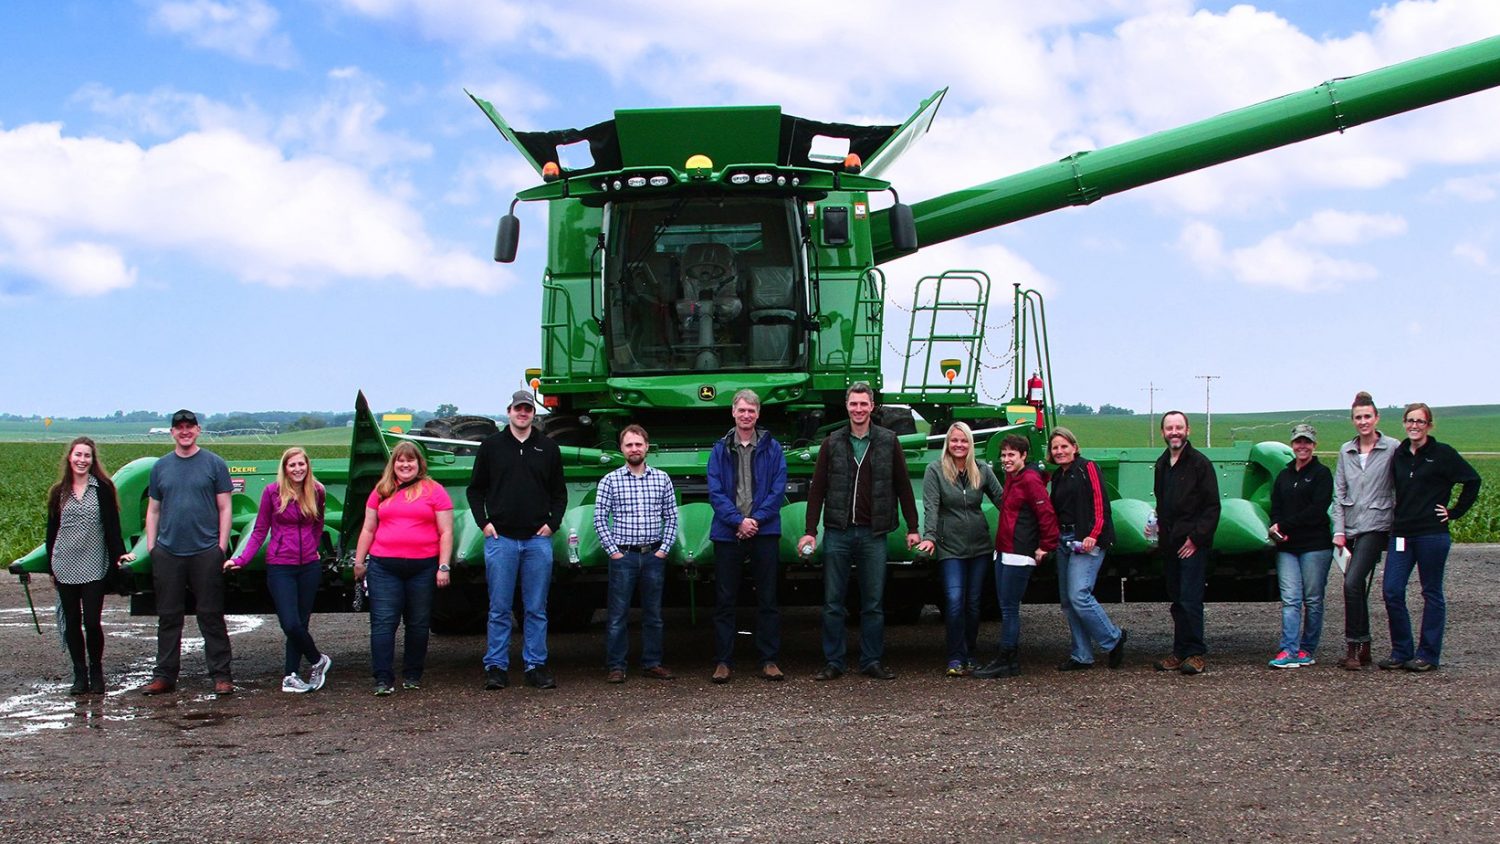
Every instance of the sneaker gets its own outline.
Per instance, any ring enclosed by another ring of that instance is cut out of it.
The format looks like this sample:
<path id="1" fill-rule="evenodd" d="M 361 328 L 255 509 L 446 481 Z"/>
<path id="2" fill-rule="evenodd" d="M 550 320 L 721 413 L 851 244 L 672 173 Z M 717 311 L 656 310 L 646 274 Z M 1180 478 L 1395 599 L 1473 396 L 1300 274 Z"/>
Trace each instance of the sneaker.
<path id="1" fill-rule="evenodd" d="M 325 685 L 327 672 L 331 667 L 331 659 L 325 652 L 318 661 L 313 664 L 309 672 L 308 683 L 312 690 L 319 690 Z"/>
<path id="2" fill-rule="evenodd" d="M 946 666 L 945 676 L 951 678 L 959 678 L 965 676 L 964 671 L 964 664 L 960 661 L 950 661 Z"/>
<path id="3" fill-rule="evenodd" d="M 1305 666 L 1311 666 L 1316 664 L 1316 659 L 1308 652 L 1304 650 L 1299 650 L 1296 655 L 1296 658 L 1300 665 Z"/>
<path id="4" fill-rule="evenodd" d="M 1156 671 L 1179 671 L 1183 663 L 1182 659 L 1174 654 L 1169 654 L 1153 664 Z"/>
<path id="5" fill-rule="evenodd" d="M 1012 676 L 1009 659 L 1004 657 L 998 657 L 990 662 L 974 671 L 973 676 L 978 679 L 997 679 Z"/>
<path id="6" fill-rule="evenodd" d="M 288 693 L 306 693 L 312 691 L 315 687 L 303 680 L 296 674 L 293 673 L 285 676 L 281 686 L 282 691 Z"/>
<path id="7" fill-rule="evenodd" d="M 1204 656 L 1200 655 L 1193 655 L 1182 660 L 1179 670 L 1182 674 L 1191 676 L 1203 673 L 1206 669 L 1206 660 Z"/>
<path id="8" fill-rule="evenodd" d="M 1268 661 L 1268 667 L 1275 669 L 1293 669 L 1301 667 L 1302 663 L 1298 657 L 1285 650 L 1277 652 L 1277 655 Z"/>
<path id="9" fill-rule="evenodd" d="M 607 672 L 606 682 L 612 684 L 620 684 L 626 682 L 626 671 L 622 668 L 613 668 Z"/>
<path id="10" fill-rule="evenodd" d="M 1438 668 L 1438 665 L 1427 661 L 1421 658 L 1415 658 L 1404 663 L 1402 666 L 1406 671 L 1420 673 L 1434 670 Z"/>
<path id="11" fill-rule="evenodd" d="M 404 680 L 402 684 L 403 690 L 412 691 L 420 690 L 421 688 L 420 681 L 416 680 Z"/>
<path id="12" fill-rule="evenodd" d="M 507 688 L 508 684 L 508 672 L 503 668 L 494 665 L 485 667 L 485 683 L 484 688 L 487 690 L 498 690 Z"/>
<path id="13" fill-rule="evenodd" d="M 972 677 L 979 666 L 978 663 L 972 660 L 965 660 L 962 665 L 962 674 L 966 677 Z"/>
<path id="14" fill-rule="evenodd" d="M 1410 660 L 1398 659 L 1393 655 L 1381 660 L 1377 664 L 1381 670 L 1392 670 L 1404 667 L 1405 663 Z"/>
<path id="15" fill-rule="evenodd" d="M 374 695 L 379 696 L 389 696 L 394 692 L 393 686 L 387 683 L 381 682 L 375 685 L 374 690 Z"/>

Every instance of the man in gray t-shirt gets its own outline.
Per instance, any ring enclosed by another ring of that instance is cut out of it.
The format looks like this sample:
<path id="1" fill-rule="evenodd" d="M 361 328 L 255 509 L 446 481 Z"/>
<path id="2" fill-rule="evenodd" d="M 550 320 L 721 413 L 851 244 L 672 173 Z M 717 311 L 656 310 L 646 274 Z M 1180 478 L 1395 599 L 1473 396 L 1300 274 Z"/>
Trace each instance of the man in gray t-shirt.
<path id="1" fill-rule="evenodd" d="M 173 691 L 180 671 L 181 639 L 188 588 L 194 593 L 196 620 L 203 638 L 207 665 L 218 695 L 234 692 L 230 668 L 231 652 L 224 615 L 224 587 L 222 569 L 230 538 L 232 485 L 224 459 L 196 445 L 201 429 L 195 414 L 183 409 L 172 416 L 172 433 L 176 448 L 153 464 L 149 479 L 145 537 L 151 559 L 158 620 L 158 653 L 152 681 L 142 691 L 149 696 Z"/>

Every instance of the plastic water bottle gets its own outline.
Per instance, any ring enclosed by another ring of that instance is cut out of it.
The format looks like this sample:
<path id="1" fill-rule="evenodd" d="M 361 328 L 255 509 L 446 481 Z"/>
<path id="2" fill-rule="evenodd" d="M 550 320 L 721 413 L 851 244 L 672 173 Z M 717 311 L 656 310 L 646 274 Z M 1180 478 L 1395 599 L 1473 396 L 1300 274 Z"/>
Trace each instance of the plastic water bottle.
<path id="1" fill-rule="evenodd" d="M 1159 535 L 1157 515 L 1153 508 L 1149 513 L 1146 520 L 1144 528 L 1144 536 L 1150 545 L 1154 546 L 1158 544 L 1158 535 Z"/>
<path id="2" fill-rule="evenodd" d="M 1092 556 L 1099 550 L 1096 544 L 1094 551 L 1090 551 L 1086 550 L 1083 541 L 1075 540 L 1069 544 L 1071 551 L 1076 554 L 1082 554 L 1088 556 Z"/>
<path id="3" fill-rule="evenodd" d="M 569 563 L 578 564 L 580 561 L 580 541 L 576 529 L 570 529 L 567 541 L 567 550 Z"/>
<path id="4" fill-rule="evenodd" d="M 805 543 L 800 547 L 799 552 L 804 559 L 807 559 L 812 557 L 814 551 L 814 547 L 812 543 Z"/>

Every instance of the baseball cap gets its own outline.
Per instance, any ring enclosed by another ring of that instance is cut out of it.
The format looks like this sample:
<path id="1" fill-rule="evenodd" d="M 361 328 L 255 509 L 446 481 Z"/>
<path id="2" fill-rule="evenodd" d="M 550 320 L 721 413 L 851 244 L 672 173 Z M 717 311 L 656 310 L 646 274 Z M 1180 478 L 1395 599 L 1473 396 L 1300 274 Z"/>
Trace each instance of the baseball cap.
<path id="1" fill-rule="evenodd" d="M 185 424 L 195 426 L 199 426 L 199 421 L 195 414 L 191 411 L 186 409 L 180 409 L 171 416 L 171 426 L 175 427 L 181 424 Z"/>
<path id="2" fill-rule="evenodd" d="M 1305 423 L 1296 424 L 1292 429 L 1291 434 L 1291 440 L 1302 439 L 1307 439 L 1314 443 L 1317 443 L 1317 434 L 1315 429 L 1312 425 Z"/>
<path id="3" fill-rule="evenodd" d="M 522 389 L 515 392 L 512 396 L 509 404 L 507 410 L 521 404 L 529 405 L 535 408 L 536 402 L 532 391 Z"/>

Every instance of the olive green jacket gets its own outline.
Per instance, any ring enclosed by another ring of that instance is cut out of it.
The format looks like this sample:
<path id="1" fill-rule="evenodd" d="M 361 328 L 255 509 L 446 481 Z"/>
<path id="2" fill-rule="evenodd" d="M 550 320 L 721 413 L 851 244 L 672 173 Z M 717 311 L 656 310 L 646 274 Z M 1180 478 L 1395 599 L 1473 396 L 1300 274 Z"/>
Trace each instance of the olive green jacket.
<path id="1" fill-rule="evenodd" d="M 987 496 L 998 509 L 1003 490 L 1001 481 L 987 464 L 978 462 L 981 481 L 978 489 L 966 484 L 961 487 L 949 482 L 943 474 L 940 461 L 935 461 L 926 468 L 923 483 L 923 505 L 924 513 L 922 539 L 935 542 L 935 559 L 966 558 L 994 554 L 994 541 L 989 524 L 981 509 L 983 498 Z"/>

